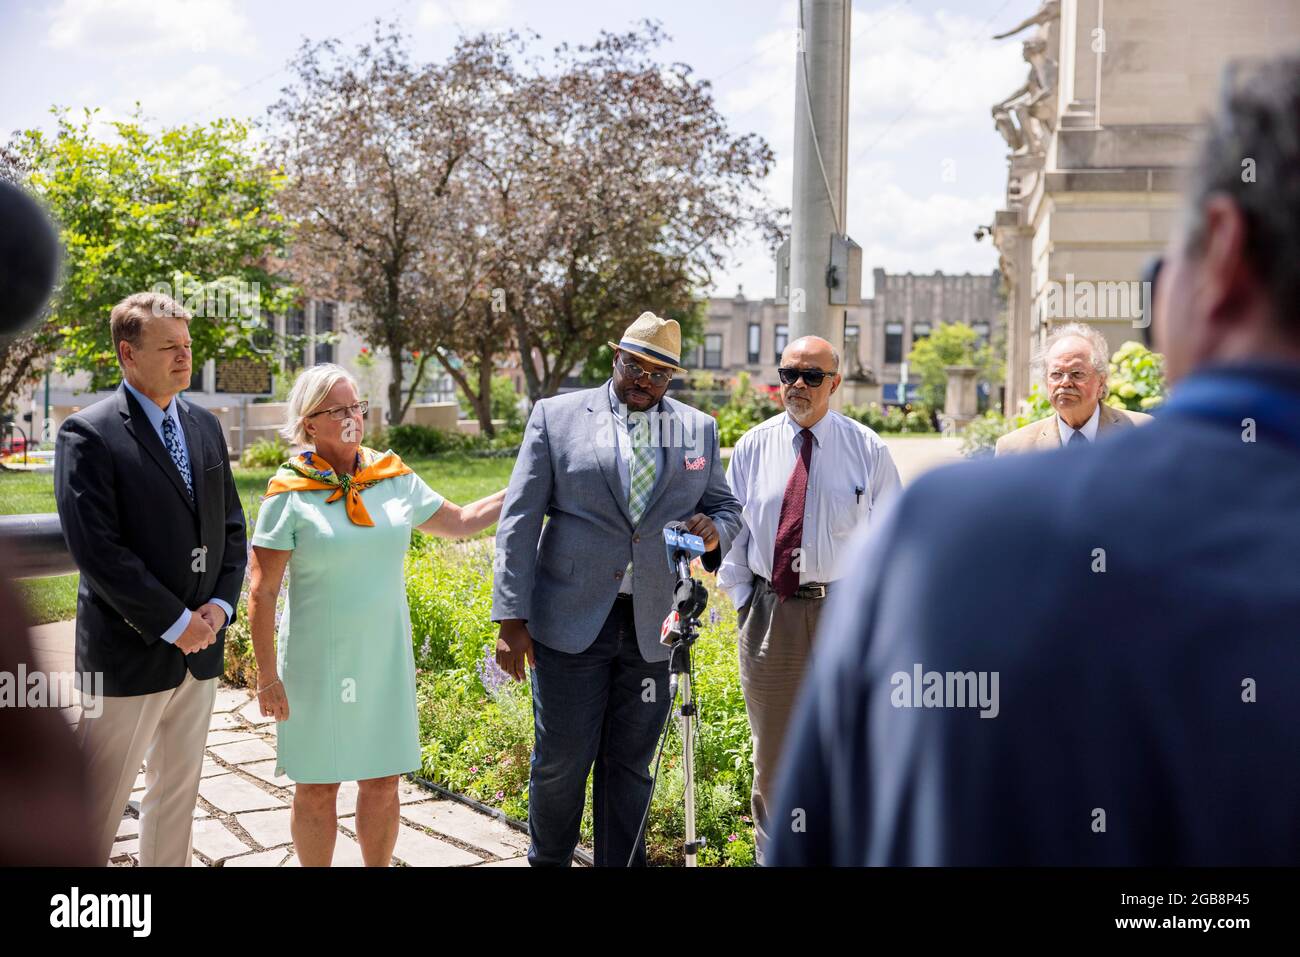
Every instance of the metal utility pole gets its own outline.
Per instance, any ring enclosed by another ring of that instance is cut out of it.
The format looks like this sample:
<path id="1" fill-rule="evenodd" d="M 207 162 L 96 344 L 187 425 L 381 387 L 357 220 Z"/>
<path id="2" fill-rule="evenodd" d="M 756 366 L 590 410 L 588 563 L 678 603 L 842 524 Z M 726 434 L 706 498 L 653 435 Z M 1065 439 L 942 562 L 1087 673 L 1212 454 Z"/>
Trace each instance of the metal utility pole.
<path id="1" fill-rule="evenodd" d="M 788 253 L 788 281 L 783 283 L 784 263 L 778 266 L 778 295 L 789 300 L 789 340 L 812 334 L 827 339 L 842 353 L 846 306 L 860 304 L 861 249 L 845 235 L 851 8 L 850 0 L 800 0 L 796 72 L 792 227 Z M 846 371 L 851 365 L 842 358 L 842 368 Z"/>

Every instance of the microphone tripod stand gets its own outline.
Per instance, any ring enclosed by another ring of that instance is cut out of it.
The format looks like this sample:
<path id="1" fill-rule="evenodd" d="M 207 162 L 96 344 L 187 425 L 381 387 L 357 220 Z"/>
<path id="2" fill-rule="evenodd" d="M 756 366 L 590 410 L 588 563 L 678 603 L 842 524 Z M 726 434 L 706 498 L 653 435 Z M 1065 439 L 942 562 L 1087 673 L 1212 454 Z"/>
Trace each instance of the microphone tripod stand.
<path id="1" fill-rule="evenodd" d="M 675 704 L 679 690 L 682 696 L 682 704 L 679 712 L 683 751 L 684 781 L 685 863 L 688 868 L 697 866 L 697 855 L 706 840 L 696 838 L 694 745 L 698 716 L 692 689 L 690 648 L 697 638 L 700 626 L 699 617 L 707 605 L 708 595 L 704 585 L 689 574 L 689 556 L 680 551 L 674 556 L 678 579 L 674 594 L 674 609 L 678 617 L 678 629 L 670 648 L 669 675 L 669 701 Z M 671 719 L 666 723 L 657 753 L 651 792 L 628 863 L 630 867 L 645 830 L 667 738 L 672 724 Z"/>

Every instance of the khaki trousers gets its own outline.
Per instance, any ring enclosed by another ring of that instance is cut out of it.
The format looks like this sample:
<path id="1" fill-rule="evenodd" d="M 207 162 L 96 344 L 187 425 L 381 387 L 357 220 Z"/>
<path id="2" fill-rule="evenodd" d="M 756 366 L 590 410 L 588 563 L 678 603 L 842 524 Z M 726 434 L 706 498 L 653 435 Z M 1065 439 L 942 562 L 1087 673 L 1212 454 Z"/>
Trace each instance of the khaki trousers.
<path id="1" fill-rule="evenodd" d="M 738 641 L 739 671 L 753 742 L 753 761 L 754 773 L 751 804 L 756 836 L 757 862 L 762 863 L 772 826 L 788 826 L 789 822 L 770 822 L 767 812 L 773 799 L 780 756 L 794 704 L 804 675 L 824 599 L 792 597 L 781 603 L 767 580 L 755 575 L 753 599 L 740 611 Z"/>
<path id="2" fill-rule="evenodd" d="M 146 766 L 144 797 L 140 804 L 139 858 L 141 866 L 191 866 L 192 828 L 208 730 L 217 690 L 217 679 L 196 680 L 187 670 L 181 685 L 167 691 L 128 697 L 102 697 L 93 702 L 83 691 L 83 714 L 75 734 L 86 764 L 96 861 L 106 865 L 141 762 Z M 97 717 L 88 717 L 86 711 L 102 708 Z"/>

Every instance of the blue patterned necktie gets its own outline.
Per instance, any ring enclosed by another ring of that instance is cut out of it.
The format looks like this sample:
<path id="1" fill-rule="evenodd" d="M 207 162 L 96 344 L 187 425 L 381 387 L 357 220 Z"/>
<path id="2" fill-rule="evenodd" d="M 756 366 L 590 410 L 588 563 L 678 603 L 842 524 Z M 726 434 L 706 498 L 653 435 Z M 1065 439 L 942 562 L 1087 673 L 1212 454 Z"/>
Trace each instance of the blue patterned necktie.
<path id="1" fill-rule="evenodd" d="M 171 415 L 165 415 L 163 423 L 163 442 L 172 460 L 176 466 L 183 480 L 192 502 L 194 497 L 193 493 L 192 480 L 189 461 L 181 445 L 176 424 Z"/>
<path id="2" fill-rule="evenodd" d="M 1067 444 L 1070 445 L 1081 444 L 1087 444 L 1088 440 L 1080 430 L 1075 430 L 1071 436 Z"/>

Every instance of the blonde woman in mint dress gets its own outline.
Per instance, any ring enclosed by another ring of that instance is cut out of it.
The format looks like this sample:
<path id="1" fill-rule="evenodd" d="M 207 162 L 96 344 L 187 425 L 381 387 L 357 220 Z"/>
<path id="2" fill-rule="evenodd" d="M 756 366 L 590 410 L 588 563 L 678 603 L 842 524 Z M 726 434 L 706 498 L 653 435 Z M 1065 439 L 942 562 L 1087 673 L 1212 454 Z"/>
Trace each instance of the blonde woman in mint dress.
<path id="1" fill-rule="evenodd" d="M 259 672 L 259 699 L 263 715 L 277 718 L 277 770 L 295 781 L 290 830 L 302 866 L 330 866 L 337 833 L 336 801 L 340 782 L 357 780 L 356 831 L 366 866 L 389 866 L 398 832 L 398 776 L 420 767 L 414 661 L 403 571 L 412 528 L 444 537 L 468 537 L 490 526 L 499 516 L 505 490 L 462 508 L 444 500 L 392 452 L 380 453 L 361 445 L 367 403 L 358 400 L 355 380 L 340 366 L 322 363 L 303 372 L 291 391 L 285 437 L 306 450 L 281 466 L 262 501 L 251 543 L 249 621 Z M 286 607 L 276 636 L 276 602 L 286 567 L 290 570 Z"/>

